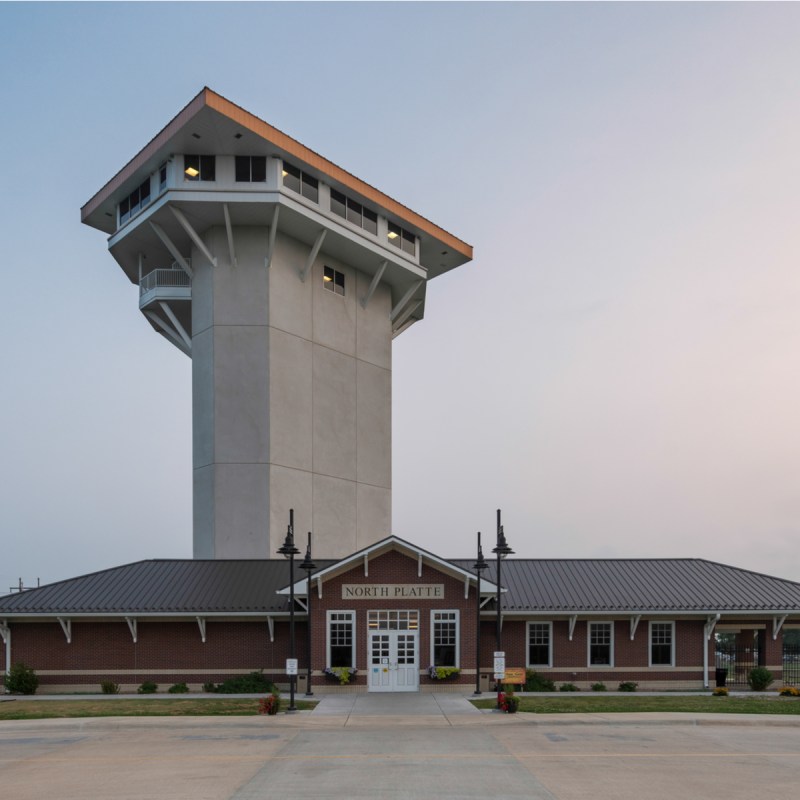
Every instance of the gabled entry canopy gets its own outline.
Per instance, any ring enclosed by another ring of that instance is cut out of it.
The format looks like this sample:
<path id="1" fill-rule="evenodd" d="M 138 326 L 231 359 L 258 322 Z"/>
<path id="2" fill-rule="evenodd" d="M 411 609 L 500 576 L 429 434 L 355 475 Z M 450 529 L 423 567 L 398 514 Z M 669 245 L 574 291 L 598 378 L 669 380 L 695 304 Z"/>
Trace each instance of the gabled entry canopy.
<path id="1" fill-rule="evenodd" d="M 463 581 L 466 587 L 476 584 L 477 578 L 475 574 L 467 569 L 464 561 L 460 566 L 396 536 L 390 536 L 351 555 L 322 568 L 311 575 L 312 584 L 316 583 L 320 595 L 325 581 L 332 579 L 352 570 L 363 563 L 364 575 L 368 577 L 370 561 L 389 552 L 398 552 L 417 561 L 418 567 L 418 577 L 422 578 L 425 569 L 432 569 L 438 572 Z M 481 578 L 480 587 L 480 594 L 490 596 L 496 594 L 498 585 Z M 294 594 L 304 597 L 308 595 L 307 579 L 295 582 Z M 290 594 L 290 586 L 279 589 L 278 594 L 286 595 Z"/>

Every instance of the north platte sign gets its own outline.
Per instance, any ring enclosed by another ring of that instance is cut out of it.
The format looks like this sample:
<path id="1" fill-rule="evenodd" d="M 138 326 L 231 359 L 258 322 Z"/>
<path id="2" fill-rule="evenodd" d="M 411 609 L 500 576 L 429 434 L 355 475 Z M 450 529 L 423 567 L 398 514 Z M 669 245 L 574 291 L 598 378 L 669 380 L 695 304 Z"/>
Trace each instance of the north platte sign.
<path id="1" fill-rule="evenodd" d="M 405 599 L 409 598 L 424 599 L 444 599 L 444 584 L 342 584 L 342 599 Z"/>

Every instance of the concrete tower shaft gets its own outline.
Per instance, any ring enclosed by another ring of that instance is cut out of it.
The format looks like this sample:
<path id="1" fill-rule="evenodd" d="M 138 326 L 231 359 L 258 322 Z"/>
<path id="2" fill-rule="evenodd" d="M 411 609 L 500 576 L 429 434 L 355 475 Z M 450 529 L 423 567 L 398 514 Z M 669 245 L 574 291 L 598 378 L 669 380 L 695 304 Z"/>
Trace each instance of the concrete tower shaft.
<path id="1" fill-rule="evenodd" d="M 109 233 L 109 250 L 131 280 L 140 286 L 140 308 L 153 328 L 192 359 L 194 499 L 194 555 L 199 558 L 263 558 L 273 556 L 283 538 L 289 508 L 295 509 L 298 528 L 314 530 L 316 557 L 339 558 L 391 533 L 391 339 L 424 316 L 426 281 L 471 259 L 471 247 L 206 88 L 81 210 L 83 222 Z"/>

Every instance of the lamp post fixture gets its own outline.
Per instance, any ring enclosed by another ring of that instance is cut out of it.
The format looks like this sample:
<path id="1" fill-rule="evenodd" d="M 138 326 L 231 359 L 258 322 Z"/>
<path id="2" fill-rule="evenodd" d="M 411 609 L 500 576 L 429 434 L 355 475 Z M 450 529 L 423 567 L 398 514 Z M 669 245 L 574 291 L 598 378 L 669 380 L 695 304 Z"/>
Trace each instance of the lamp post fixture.
<path id="1" fill-rule="evenodd" d="M 311 585 L 311 573 L 317 568 L 311 557 L 311 539 L 312 535 L 309 530 L 307 548 L 304 560 L 299 567 L 306 572 L 307 594 L 307 684 L 305 696 L 309 697 L 313 696 L 311 683 L 312 673 L 312 642 L 311 619 L 312 590 Z"/>
<path id="2" fill-rule="evenodd" d="M 482 571 L 488 568 L 488 564 L 485 560 L 482 552 L 481 539 L 481 533 L 477 532 L 477 560 L 473 566 L 476 571 L 476 674 L 475 695 L 481 695 L 480 682 L 480 630 L 481 622 L 480 618 L 481 606 L 480 588 Z"/>
<path id="3" fill-rule="evenodd" d="M 507 543 L 501 522 L 501 510 L 497 509 L 497 543 L 492 552 L 496 554 L 497 558 L 497 572 L 496 576 L 497 584 L 496 609 L 496 651 L 502 651 L 501 633 L 502 625 L 501 600 L 501 559 L 514 552 Z M 499 694 L 501 690 L 501 679 L 496 679 L 496 690 Z"/>
<path id="4" fill-rule="evenodd" d="M 294 510 L 290 509 L 289 523 L 285 540 L 277 552 L 289 559 L 290 595 L 290 626 L 289 659 L 295 659 L 295 629 L 294 606 L 294 556 L 300 552 L 294 545 Z M 290 689 L 290 703 L 286 713 L 296 713 L 295 698 L 295 689 L 296 675 L 292 673 L 289 677 Z"/>

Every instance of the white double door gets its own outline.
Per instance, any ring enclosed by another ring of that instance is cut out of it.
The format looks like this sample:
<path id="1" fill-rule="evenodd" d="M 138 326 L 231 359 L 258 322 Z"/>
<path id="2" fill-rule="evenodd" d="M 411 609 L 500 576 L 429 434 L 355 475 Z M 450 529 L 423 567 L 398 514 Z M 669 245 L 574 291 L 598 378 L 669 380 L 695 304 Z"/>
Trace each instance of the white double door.
<path id="1" fill-rule="evenodd" d="M 403 692 L 419 691 L 418 631 L 400 630 L 369 631 L 368 651 L 370 660 L 368 691 Z"/>

